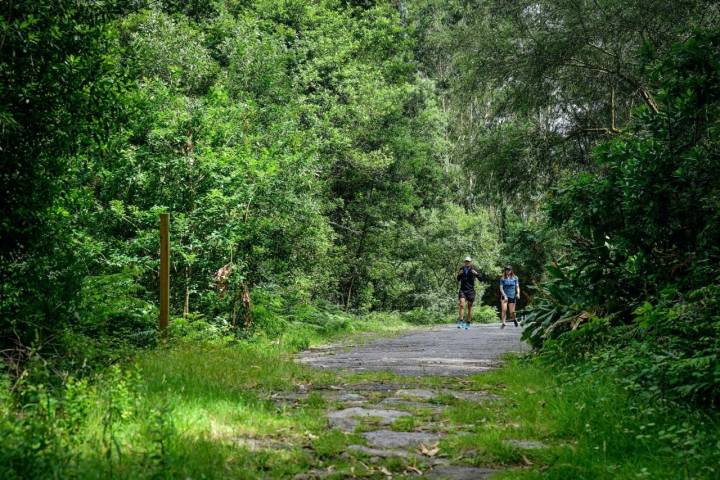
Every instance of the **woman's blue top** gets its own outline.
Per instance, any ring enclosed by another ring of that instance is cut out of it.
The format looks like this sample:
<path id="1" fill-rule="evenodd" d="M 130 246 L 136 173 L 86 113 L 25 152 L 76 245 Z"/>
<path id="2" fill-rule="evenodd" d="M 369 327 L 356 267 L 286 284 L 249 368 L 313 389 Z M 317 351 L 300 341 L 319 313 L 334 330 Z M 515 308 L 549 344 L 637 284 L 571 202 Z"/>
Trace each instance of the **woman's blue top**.
<path id="1" fill-rule="evenodd" d="M 500 280 L 500 284 L 505 295 L 509 298 L 514 299 L 516 295 L 516 288 L 519 284 L 519 279 L 515 276 L 507 278 L 503 276 Z"/>

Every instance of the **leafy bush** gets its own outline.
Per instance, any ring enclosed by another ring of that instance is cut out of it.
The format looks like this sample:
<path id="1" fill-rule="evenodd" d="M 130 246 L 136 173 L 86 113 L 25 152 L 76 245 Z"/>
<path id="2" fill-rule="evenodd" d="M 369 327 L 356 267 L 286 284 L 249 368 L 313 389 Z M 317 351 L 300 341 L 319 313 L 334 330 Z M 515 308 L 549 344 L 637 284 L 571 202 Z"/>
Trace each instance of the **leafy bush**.
<path id="1" fill-rule="evenodd" d="M 132 368 L 124 370 L 115 365 L 94 378 L 92 384 L 87 380 L 79 380 L 69 376 L 64 386 L 57 387 L 40 382 L 31 382 L 25 374 L 13 384 L 14 394 L 10 390 L 7 376 L 0 377 L 0 433 L 4 440 L 0 446 L 0 477 L 4 479 L 45 478 L 77 478 L 82 467 L 80 444 L 85 442 L 106 460 L 105 466 L 112 470 L 114 464 L 120 461 L 123 453 L 118 439 L 120 425 L 127 420 L 138 417 L 138 402 L 141 397 L 139 386 L 140 380 L 137 370 Z M 88 428 L 92 427 L 89 417 L 97 417 L 99 424 L 98 436 L 88 435 Z M 40 376 L 36 371 L 35 378 Z"/>
<path id="2" fill-rule="evenodd" d="M 590 303 L 587 297 L 587 288 L 580 288 L 578 285 L 581 272 L 576 269 L 570 269 L 567 273 L 561 268 L 555 265 L 549 265 L 547 269 L 547 277 L 538 287 L 532 306 L 527 309 L 527 314 L 524 322 L 523 339 L 529 342 L 532 346 L 537 348 L 541 347 L 546 340 L 557 338 L 565 332 L 574 330 L 581 324 L 589 319 L 593 315 L 585 309 Z"/>
<path id="3" fill-rule="evenodd" d="M 473 310 L 473 322 L 485 324 L 490 323 L 495 323 L 499 321 L 499 313 L 497 308 L 487 305 L 477 305 Z"/>
<path id="4" fill-rule="evenodd" d="M 545 360 L 566 365 L 581 362 L 588 362 L 596 368 L 611 371 L 640 394 L 713 405 L 720 405 L 720 371 L 716 368 L 720 363 L 720 287 L 712 285 L 692 292 L 685 298 L 678 298 L 671 289 L 656 306 L 647 303 L 636 309 L 633 323 L 629 325 L 614 325 L 609 318 L 594 318 L 576 330 L 565 332 L 544 343 L 541 355 Z"/>
<path id="5" fill-rule="evenodd" d="M 720 32 L 697 32 L 691 39 L 674 47 L 668 56 L 652 65 L 651 73 L 658 81 L 658 113 L 645 110 L 638 112 L 631 130 L 599 146 L 594 153 L 600 173 L 580 175 L 554 191 L 550 207 L 550 222 L 566 230 L 571 241 L 570 261 L 579 268 L 578 287 L 585 288 L 592 303 L 608 311 L 628 313 L 669 286 L 686 292 L 715 280 L 720 253 L 720 177 L 709 173 L 720 168 Z"/>
<path id="6" fill-rule="evenodd" d="M 623 356 L 618 359 L 618 368 L 625 375 L 629 375 L 639 384 L 677 399 L 686 399 L 700 403 L 720 405 L 720 307 L 720 285 L 711 285 L 688 293 L 686 298 L 677 298 L 674 292 L 668 292 L 657 305 L 645 304 L 637 309 L 635 318 L 638 328 L 637 340 L 631 343 Z"/>
<path id="7" fill-rule="evenodd" d="M 79 301 L 74 310 L 75 320 L 59 336 L 63 350 L 61 355 L 55 355 L 54 360 L 63 368 L 72 370 L 81 366 L 86 369 L 105 365 L 128 354 L 134 349 L 154 346 L 157 338 L 157 308 L 151 303 L 144 299 L 145 289 L 138 283 L 139 271 L 127 269 L 119 273 L 84 277 L 79 294 Z"/>
<path id="8" fill-rule="evenodd" d="M 651 63 L 650 74 L 658 83 L 658 113 L 645 109 L 638 112 L 630 130 L 601 145 L 594 153 L 599 165 L 598 173 L 580 175 L 554 191 L 549 211 L 551 224 L 563 229 L 570 241 L 564 268 L 549 267 L 547 279 L 542 285 L 527 320 L 523 337 L 536 347 L 544 346 L 544 357 L 566 363 L 588 358 L 598 367 L 610 368 L 640 392 L 696 403 L 718 405 L 720 395 L 718 300 L 720 265 L 720 177 L 708 173 L 720 168 L 720 31 L 697 32 L 684 43 L 674 46 L 667 56 Z"/>
<path id="9" fill-rule="evenodd" d="M 448 322 L 449 318 L 448 314 L 431 309 L 420 308 L 416 308 L 409 311 L 401 313 L 402 320 L 415 325 L 428 325 Z"/>
<path id="10" fill-rule="evenodd" d="M 138 283 L 139 271 L 135 270 L 126 270 L 120 273 L 85 277 L 80 293 L 80 301 L 78 307 L 78 324 L 76 330 L 92 337 L 110 336 L 119 341 L 140 342 L 135 345 L 142 345 L 143 339 L 136 333 L 150 330 L 154 332 L 156 323 L 157 311 L 155 306 L 142 298 L 144 293 L 144 288 Z"/>
<path id="11" fill-rule="evenodd" d="M 212 342 L 229 338 L 233 336 L 232 326 L 225 320 L 211 322 L 203 315 L 195 313 L 191 313 L 185 317 L 173 317 L 170 322 L 169 327 L 169 333 L 171 338 L 181 338 Z"/>

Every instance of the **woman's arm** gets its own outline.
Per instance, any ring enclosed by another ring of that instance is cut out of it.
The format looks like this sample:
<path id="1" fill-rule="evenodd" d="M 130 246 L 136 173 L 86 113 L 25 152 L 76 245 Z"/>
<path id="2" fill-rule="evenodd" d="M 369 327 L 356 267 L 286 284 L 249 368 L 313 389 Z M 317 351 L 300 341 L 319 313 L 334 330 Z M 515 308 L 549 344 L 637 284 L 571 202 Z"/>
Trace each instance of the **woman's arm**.
<path id="1" fill-rule="evenodd" d="M 516 298 L 519 299 L 520 297 L 521 292 L 519 283 L 519 279 L 516 279 Z"/>
<path id="2" fill-rule="evenodd" d="M 503 299 L 507 299 L 503 289 L 502 278 L 499 283 L 499 288 L 502 300 Z"/>

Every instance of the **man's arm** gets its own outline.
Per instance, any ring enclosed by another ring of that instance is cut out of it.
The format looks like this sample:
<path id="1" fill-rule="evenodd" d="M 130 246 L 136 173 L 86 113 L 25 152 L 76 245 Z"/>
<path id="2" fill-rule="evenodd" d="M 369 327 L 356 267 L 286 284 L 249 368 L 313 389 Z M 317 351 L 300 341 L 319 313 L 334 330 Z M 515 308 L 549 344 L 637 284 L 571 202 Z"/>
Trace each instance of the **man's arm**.
<path id="1" fill-rule="evenodd" d="M 488 282 L 488 278 L 487 276 L 483 274 L 478 272 L 477 270 L 473 269 L 472 272 L 479 281 L 484 282 Z"/>

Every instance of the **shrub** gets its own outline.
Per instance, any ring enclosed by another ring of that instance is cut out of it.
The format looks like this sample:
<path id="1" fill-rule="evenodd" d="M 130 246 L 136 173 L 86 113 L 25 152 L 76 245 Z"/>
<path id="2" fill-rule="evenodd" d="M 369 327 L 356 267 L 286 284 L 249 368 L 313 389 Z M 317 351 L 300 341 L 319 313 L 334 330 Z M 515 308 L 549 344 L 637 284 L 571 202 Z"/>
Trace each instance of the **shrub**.
<path id="1" fill-rule="evenodd" d="M 700 404 L 718 405 L 720 394 L 720 348 L 718 260 L 720 256 L 720 232 L 717 207 L 720 196 L 720 177 L 710 174 L 720 166 L 720 145 L 717 134 L 720 129 L 720 31 L 696 32 L 686 41 L 673 47 L 664 57 L 650 64 L 649 73 L 657 83 L 657 111 L 638 110 L 630 128 L 595 149 L 598 171 L 577 176 L 552 192 L 549 213 L 551 225 L 564 229 L 569 240 L 564 269 L 551 267 L 526 322 L 524 337 L 535 347 L 545 346 L 545 358 L 566 363 L 592 357 L 592 364 L 612 368 L 637 391 Z"/>
<path id="2" fill-rule="evenodd" d="M 524 323 L 523 338 L 535 348 L 540 348 L 546 340 L 557 338 L 565 332 L 572 331 L 593 315 L 585 309 L 591 303 L 587 298 L 587 290 L 579 287 L 581 272 L 571 268 L 567 272 L 556 265 L 547 266 L 547 276 L 544 282 L 539 285 L 532 305 L 529 309 Z"/>
<path id="3" fill-rule="evenodd" d="M 442 313 L 436 310 L 423 308 L 418 308 L 402 313 L 401 318 L 402 320 L 415 325 L 428 325 L 440 323 L 446 323 L 450 317 L 446 313 Z"/>
<path id="4" fill-rule="evenodd" d="M 639 384 L 665 393 L 671 397 L 702 403 L 720 405 L 720 308 L 720 285 L 711 285 L 690 292 L 686 298 L 678 298 L 674 295 L 665 295 L 657 305 L 645 304 L 637 309 L 635 320 L 640 330 L 640 336 L 629 346 L 627 358 L 622 359 L 618 368 L 633 376 Z"/>
<path id="5" fill-rule="evenodd" d="M 703 404 L 720 405 L 720 371 L 716 368 L 720 363 L 720 287 L 713 285 L 692 292 L 685 298 L 679 298 L 670 290 L 657 305 L 646 303 L 635 311 L 634 323 L 627 325 L 614 326 L 610 318 L 594 318 L 576 330 L 566 332 L 544 343 L 540 357 L 547 361 L 567 365 L 585 362 L 593 365 L 595 369 L 606 369 L 612 371 L 630 387 L 641 394 Z"/>

